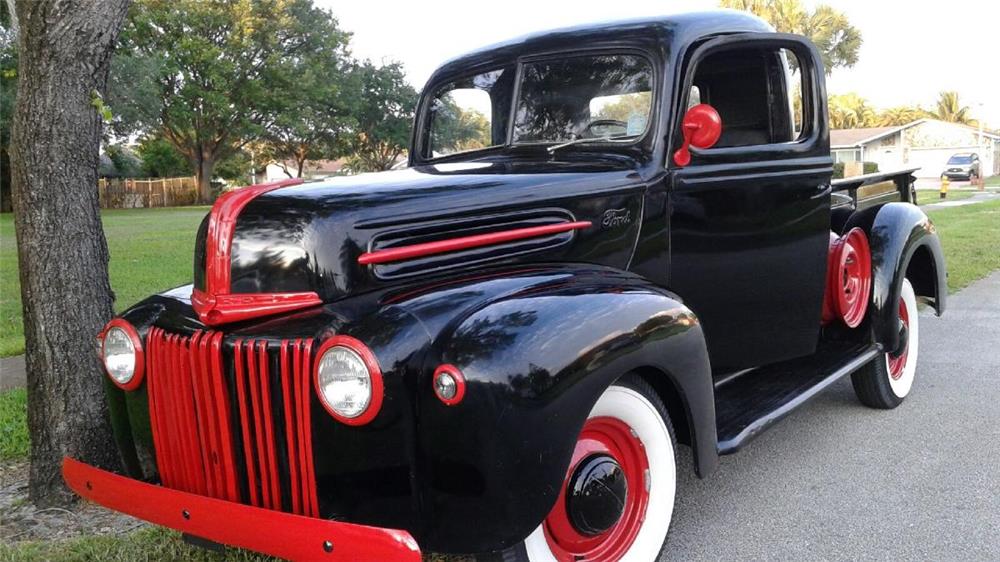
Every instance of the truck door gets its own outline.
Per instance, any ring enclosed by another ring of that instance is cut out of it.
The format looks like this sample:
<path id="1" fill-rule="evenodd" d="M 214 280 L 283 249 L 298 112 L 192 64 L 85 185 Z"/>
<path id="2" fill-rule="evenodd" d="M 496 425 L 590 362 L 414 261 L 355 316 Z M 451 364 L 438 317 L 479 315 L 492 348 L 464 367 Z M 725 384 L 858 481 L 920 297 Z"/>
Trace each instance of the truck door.
<path id="1" fill-rule="evenodd" d="M 671 258 L 670 285 L 701 318 L 713 366 L 716 372 L 760 365 L 814 352 L 819 333 L 830 226 L 830 186 L 832 163 L 829 145 L 823 71 L 814 47 L 797 36 L 773 34 L 742 34 L 711 40 L 694 50 L 679 70 L 680 93 L 676 96 L 668 166 L 672 172 L 670 199 Z M 680 126 L 686 109 L 697 102 L 712 105 L 722 117 L 722 131 L 718 142 L 709 149 L 691 149 L 690 164 L 681 167 L 673 156 L 681 144 Z"/>

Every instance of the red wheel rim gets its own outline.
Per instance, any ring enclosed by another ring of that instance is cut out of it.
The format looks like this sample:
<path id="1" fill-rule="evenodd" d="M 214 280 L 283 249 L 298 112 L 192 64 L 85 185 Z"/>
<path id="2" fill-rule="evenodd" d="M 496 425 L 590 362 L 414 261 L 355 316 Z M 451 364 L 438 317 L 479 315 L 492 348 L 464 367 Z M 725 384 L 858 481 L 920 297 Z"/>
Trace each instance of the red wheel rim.
<path id="1" fill-rule="evenodd" d="M 644 446 L 630 427 L 619 419 L 608 417 L 596 417 L 588 419 L 579 437 L 558 499 L 553 509 L 543 523 L 544 534 L 554 557 L 561 562 L 573 562 L 579 560 L 615 561 L 622 558 L 634 541 L 643 523 L 649 499 L 648 482 L 648 463 Z M 622 468 L 628 488 L 624 509 L 618 522 L 608 530 L 595 536 L 586 536 L 578 532 L 571 523 L 566 507 L 566 491 L 569 485 L 569 481 L 580 462 L 596 453 L 612 456 Z"/>
<path id="2" fill-rule="evenodd" d="M 867 309 L 871 286 L 871 263 L 870 250 L 866 236 L 860 228 L 854 228 L 844 237 L 839 240 L 835 250 L 836 266 L 833 272 L 837 277 L 834 283 L 837 311 L 846 325 L 852 328 L 857 327 L 863 320 Z"/>
<path id="3" fill-rule="evenodd" d="M 898 380 L 902 377 L 905 368 L 908 354 L 908 342 L 903 342 L 904 347 L 902 352 L 897 356 L 888 355 L 888 368 L 891 379 Z M 899 302 L 899 314 L 902 324 L 906 329 L 907 336 L 909 333 L 909 326 L 908 311 L 905 304 L 905 301 L 901 298 Z"/>

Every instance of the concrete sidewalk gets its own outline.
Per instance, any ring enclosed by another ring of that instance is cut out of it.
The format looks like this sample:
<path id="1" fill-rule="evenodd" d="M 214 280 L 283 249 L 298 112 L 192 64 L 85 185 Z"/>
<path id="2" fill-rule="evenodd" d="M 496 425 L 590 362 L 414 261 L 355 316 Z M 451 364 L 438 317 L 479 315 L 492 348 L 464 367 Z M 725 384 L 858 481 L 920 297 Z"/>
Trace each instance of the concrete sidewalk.
<path id="1" fill-rule="evenodd" d="M 0 391 L 18 387 L 22 387 L 26 386 L 26 375 L 25 364 L 23 354 L 17 356 L 0 358 Z"/>
<path id="2" fill-rule="evenodd" d="M 928 204 L 922 205 L 921 208 L 926 209 L 937 209 L 962 206 L 980 203 L 988 201 L 1000 199 L 1000 193 L 986 191 L 984 192 L 978 192 L 968 198 L 959 200 L 950 201 L 946 199 L 938 203 Z"/>

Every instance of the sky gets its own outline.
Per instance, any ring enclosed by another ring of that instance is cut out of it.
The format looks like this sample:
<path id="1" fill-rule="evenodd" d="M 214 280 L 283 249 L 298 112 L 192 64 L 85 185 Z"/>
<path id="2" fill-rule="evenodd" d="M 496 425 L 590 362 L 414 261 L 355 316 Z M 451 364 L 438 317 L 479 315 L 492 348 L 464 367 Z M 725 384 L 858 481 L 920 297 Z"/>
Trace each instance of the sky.
<path id="1" fill-rule="evenodd" d="M 824 2 L 845 13 L 862 34 L 864 42 L 855 67 L 835 70 L 828 80 L 829 93 L 857 92 L 879 109 L 897 105 L 916 104 L 932 107 L 940 90 L 957 90 L 964 105 L 970 106 L 975 117 L 983 119 L 990 127 L 1000 127 L 1000 67 L 996 56 L 1000 55 L 1000 3 L 989 0 L 958 0 L 930 3 L 908 0 L 828 0 Z M 480 47 L 533 32 L 592 22 L 711 9 L 718 4 L 712 0 L 549 1 L 541 0 L 466 1 L 426 0 L 419 2 L 367 2 L 336 0 L 316 0 L 317 5 L 327 8 L 338 18 L 342 27 L 353 32 L 352 49 L 355 56 L 380 62 L 395 60 L 403 63 L 409 80 L 419 91 L 435 68 L 446 60 Z M 804 0 L 805 5 L 814 6 L 816 2 Z"/>

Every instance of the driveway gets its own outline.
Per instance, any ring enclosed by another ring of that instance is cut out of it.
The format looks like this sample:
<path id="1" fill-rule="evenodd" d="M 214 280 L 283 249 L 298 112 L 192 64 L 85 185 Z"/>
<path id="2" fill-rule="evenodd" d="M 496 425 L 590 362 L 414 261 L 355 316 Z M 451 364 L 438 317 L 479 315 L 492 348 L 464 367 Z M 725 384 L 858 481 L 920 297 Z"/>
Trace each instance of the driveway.
<path id="1" fill-rule="evenodd" d="M 723 458 L 719 470 L 705 480 L 697 480 L 690 472 L 690 454 L 682 458 L 677 505 L 665 560 L 1000 560 L 1000 271 L 951 297 L 944 317 L 937 319 L 929 309 L 920 315 L 921 344 L 915 386 L 906 401 L 894 411 L 875 411 L 861 406 L 855 399 L 849 378 L 835 385 L 735 455 Z"/>

